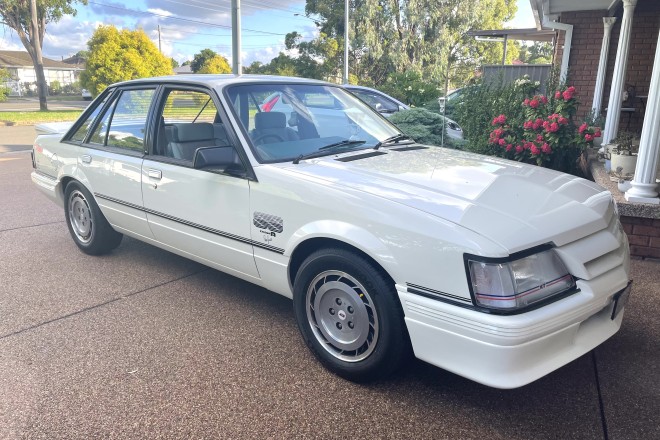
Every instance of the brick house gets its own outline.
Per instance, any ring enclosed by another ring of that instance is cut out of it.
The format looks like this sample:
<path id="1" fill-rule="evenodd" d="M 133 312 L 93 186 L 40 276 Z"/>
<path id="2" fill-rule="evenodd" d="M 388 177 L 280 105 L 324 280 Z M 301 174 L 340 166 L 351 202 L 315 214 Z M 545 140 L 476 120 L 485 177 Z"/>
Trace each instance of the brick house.
<path id="1" fill-rule="evenodd" d="M 633 131 L 641 137 L 636 169 L 631 188 L 622 196 L 617 196 L 617 189 L 612 191 L 618 201 L 621 218 L 631 243 L 631 252 L 638 256 L 660 258 L 660 200 L 656 181 L 660 155 L 660 0 L 530 0 L 538 30 L 554 30 L 558 33 L 555 42 L 555 64 L 559 66 L 561 75 L 578 90 L 582 106 L 578 116 L 585 117 L 590 111 L 606 115 L 602 141 L 609 142 L 622 130 Z M 603 173 L 604 181 L 609 181 L 608 176 Z M 598 180 L 598 169 L 593 176 Z"/>

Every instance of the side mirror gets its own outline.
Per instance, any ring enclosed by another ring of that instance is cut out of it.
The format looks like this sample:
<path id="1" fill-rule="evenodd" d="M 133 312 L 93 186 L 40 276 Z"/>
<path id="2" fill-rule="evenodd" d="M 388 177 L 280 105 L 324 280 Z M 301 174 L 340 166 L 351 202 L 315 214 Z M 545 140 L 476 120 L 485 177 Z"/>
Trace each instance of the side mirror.
<path id="1" fill-rule="evenodd" d="M 196 149 L 193 159 L 193 168 L 196 169 L 242 177 L 246 175 L 245 169 L 232 146 L 221 146 L 219 147 L 214 146 L 210 147 L 201 147 Z"/>

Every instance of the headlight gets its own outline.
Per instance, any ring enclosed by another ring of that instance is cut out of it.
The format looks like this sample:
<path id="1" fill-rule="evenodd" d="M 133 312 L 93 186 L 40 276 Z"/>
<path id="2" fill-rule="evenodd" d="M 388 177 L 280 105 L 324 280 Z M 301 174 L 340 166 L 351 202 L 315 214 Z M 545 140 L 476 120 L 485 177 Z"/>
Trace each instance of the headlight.
<path id="1" fill-rule="evenodd" d="M 563 263 L 554 250 L 550 249 L 532 255 L 509 261 L 499 261 L 499 259 L 481 259 L 477 257 L 467 256 L 467 263 L 472 291 L 477 305 L 492 309 L 509 311 L 524 308 L 557 294 L 570 290 L 575 286 L 575 282 Z"/>

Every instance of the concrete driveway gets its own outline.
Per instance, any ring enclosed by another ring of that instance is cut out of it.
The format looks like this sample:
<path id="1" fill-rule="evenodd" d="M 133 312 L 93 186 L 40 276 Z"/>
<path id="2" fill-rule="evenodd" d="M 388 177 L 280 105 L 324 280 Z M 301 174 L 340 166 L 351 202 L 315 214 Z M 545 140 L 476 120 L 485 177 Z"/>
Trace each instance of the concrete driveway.
<path id="1" fill-rule="evenodd" d="M 62 210 L 37 193 L 30 181 L 31 164 L 27 152 L 0 154 L 0 388 L 0 438 L 88 439 L 93 438 L 139 439 L 144 438 L 260 438 L 531 439 L 660 439 L 660 319 L 660 264 L 656 261 L 633 261 L 633 272 L 636 282 L 622 330 L 601 347 L 529 386 L 509 391 L 491 389 L 415 360 L 395 378 L 362 386 L 342 380 L 323 369 L 302 342 L 295 325 L 291 302 L 283 297 L 127 237 L 118 249 L 104 257 L 92 257 L 82 254 L 70 239 Z"/>

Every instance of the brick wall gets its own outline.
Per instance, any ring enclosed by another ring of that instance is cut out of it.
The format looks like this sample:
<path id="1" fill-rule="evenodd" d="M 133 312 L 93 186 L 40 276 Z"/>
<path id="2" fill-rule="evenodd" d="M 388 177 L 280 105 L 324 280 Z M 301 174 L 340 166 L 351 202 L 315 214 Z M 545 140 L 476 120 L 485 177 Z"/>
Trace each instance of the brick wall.
<path id="1" fill-rule="evenodd" d="M 631 253 L 634 256 L 656 258 L 660 259 L 660 219 L 652 219 L 633 217 L 622 216 L 620 219 L 629 240 Z"/>
<path id="2" fill-rule="evenodd" d="M 562 22 L 574 25 L 569 66 L 569 75 L 568 82 L 577 88 L 581 105 L 578 111 L 578 120 L 590 113 L 592 103 L 603 35 L 602 17 L 607 16 L 606 11 L 587 11 L 585 12 L 566 12 L 561 15 Z M 648 95 L 651 75 L 660 26 L 660 2 L 653 0 L 640 0 L 634 13 L 626 80 L 626 84 L 635 86 L 636 95 Z M 603 108 L 607 108 L 619 37 L 622 14 L 620 7 L 616 15 L 618 19 L 612 30 L 607 71 L 603 96 Z M 630 122 L 630 130 L 640 135 L 644 114 L 641 100 L 635 100 L 635 106 L 637 111 L 633 113 Z M 564 40 L 564 32 L 560 32 L 557 45 L 555 63 L 560 66 Z M 628 115 L 622 112 L 620 130 L 625 130 L 628 123 Z"/>

